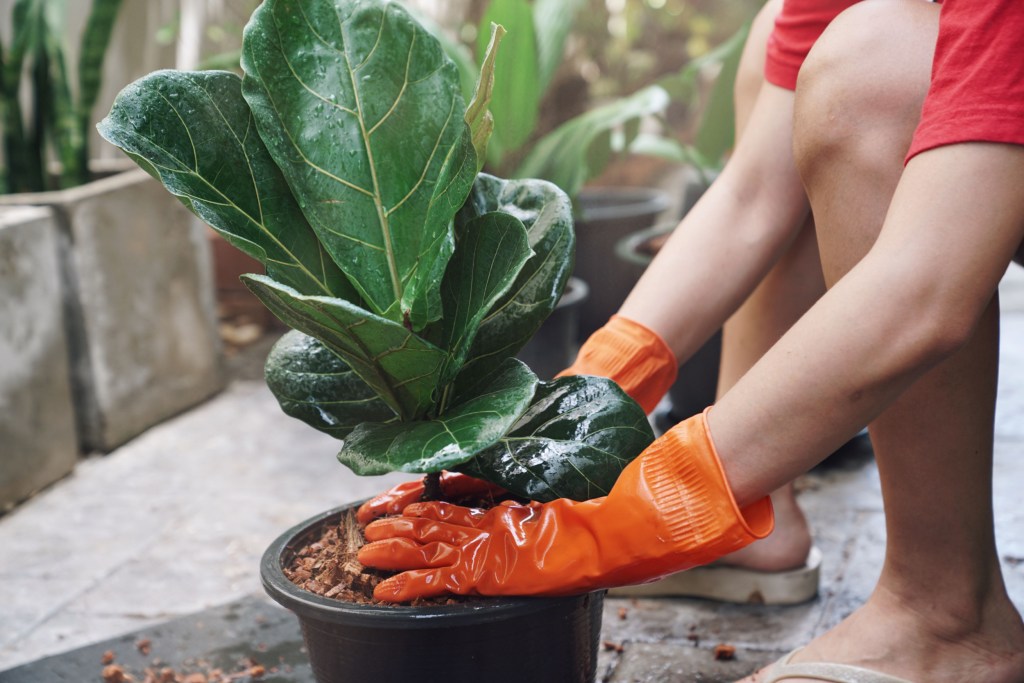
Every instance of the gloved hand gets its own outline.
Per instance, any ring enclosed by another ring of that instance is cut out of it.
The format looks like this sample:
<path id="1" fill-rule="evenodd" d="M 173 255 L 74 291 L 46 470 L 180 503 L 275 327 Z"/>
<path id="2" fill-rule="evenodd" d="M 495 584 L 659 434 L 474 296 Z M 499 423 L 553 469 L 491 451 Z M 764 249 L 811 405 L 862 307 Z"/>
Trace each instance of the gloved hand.
<path id="1" fill-rule="evenodd" d="M 769 497 L 739 509 L 730 491 L 702 413 L 675 426 L 626 467 L 607 497 L 582 502 L 560 499 L 544 504 L 503 504 L 486 511 L 437 502 L 413 504 L 405 508 L 404 515 L 375 521 L 364 530 L 368 543 L 359 551 L 358 560 L 367 566 L 404 572 L 379 583 L 373 594 L 379 600 L 400 602 L 448 593 L 491 595 L 562 595 L 653 580 L 670 573 L 708 563 L 772 532 L 773 514 Z"/>
<path id="2" fill-rule="evenodd" d="M 585 342 L 573 364 L 557 377 L 583 374 L 607 377 L 613 380 L 650 414 L 675 380 L 678 368 L 675 357 L 664 340 L 646 327 L 616 314 Z M 424 490 L 422 480 L 400 484 L 380 494 L 361 506 L 357 513 L 357 520 L 363 525 L 383 515 L 401 513 L 405 506 L 420 501 Z M 496 485 L 461 474 L 446 472 L 442 476 L 442 489 L 446 497 L 477 494 L 486 495 L 501 495 L 506 492 Z"/>
<path id="3" fill-rule="evenodd" d="M 367 501 L 357 510 L 357 521 L 364 525 L 382 516 L 400 514 L 409 505 L 421 500 L 424 490 L 423 478 L 399 484 Z M 455 499 L 465 496 L 501 496 L 508 492 L 503 488 L 480 479 L 459 473 L 446 471 L 441 474 L 440 485 L 445 498 Z"/>
<path id="4" fill-rule="evenodd" d="M 676 358 L 667 344 L 658 334 L 641 324 L 619 315 L 614 315 L 607 324 L 592 334 L 582 346 L 574 363 L 557 376 L 578 375 L 596 375 L 612 379 L 648 413 L 652 412 L 676 378 L 678 370 Z"/>

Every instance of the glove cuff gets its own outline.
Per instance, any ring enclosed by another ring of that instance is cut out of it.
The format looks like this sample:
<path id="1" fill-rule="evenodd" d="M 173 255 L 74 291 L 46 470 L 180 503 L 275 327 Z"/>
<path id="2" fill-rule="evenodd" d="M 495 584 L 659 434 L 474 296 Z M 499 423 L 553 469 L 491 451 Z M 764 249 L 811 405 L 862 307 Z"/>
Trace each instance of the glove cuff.
<path id="1" fill-rule="evenodd" d="M 707 425 L 708 407 L 702 414 L 694 416 L 675 426 L 652 444 L 642 456 L 642 478 L 649 488 L 654 501 L 663 514 L 663 527 L 673 543 L 681 543 L 691 547 L 690 558 L 695 559 L 692 548 L 699 538 L 704 560 L 693 564 L 709 562 L 770 534 L 775 524 L 770 498 L 766 497 L 742 508 L 735 502 Z"/>
<path id="2" fill-rule="evenodd" d="M 558 375 L 596 375 L 612 379 L 648 413 L 652 412 L 677 377 L 678 365 L 672 350 L 658 334 L 641 324 L 620 315 L 614 315 L 606 324 L 587 339 L 572 366 Z"/>

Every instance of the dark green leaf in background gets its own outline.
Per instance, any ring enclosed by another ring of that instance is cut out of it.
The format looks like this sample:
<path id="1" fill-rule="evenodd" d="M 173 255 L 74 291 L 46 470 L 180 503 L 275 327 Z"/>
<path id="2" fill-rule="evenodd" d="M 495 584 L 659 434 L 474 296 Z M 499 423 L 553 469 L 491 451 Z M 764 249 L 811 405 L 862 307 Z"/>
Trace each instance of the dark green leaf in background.
<path id="1" fill-rule="evenodd" d="M 441 417 L 431 420 L 385 424 L 362 424 L 348 436 L 338 456 L 339 460 L 359 475 L 374 475 L 393 471 L 416 472 L 433 472 L 452 468 L 472 458 L 478 451 L 494 444 L 505 435 L 529 404 L 539 381 L 526 365 L 515 359 L 509 359 L 488 383 L 477 387 L 478 393 L 464 396 Z"/>
<path id="2" fill-rule="evenodd" d="M 396 417 L 394 413 L 363 380 L 358 377 L 342 360 L 316 339 L 297 331 L 292 330 L 281 337 L 272 348 L 266 360 L 265 373 L 267 385 L 275 396 L 284 412 L 338 439 L 342 439 L 361 422 L 385 422 Z"/>
<path id="3" fill-rule="evenodd" d="M 229 72 L 199 72 L 157 71 L 126 87 L 118 96 L 109 115 L 97 126 L 102 137 L 122 148 L 234 246 L 264 264 L 270 277 L 304 294 L 336 296 L 358 303 L 358 295 L 322 248 L 256 130 L 253 118 L 241 94 L 241 78 Z"/>
<path id="4" fill-rule="evenodd" d="M 345 361 L 381 398 L 401 419 L 417 419 L 434 406 L 434 395 L 446 353 L 412 333 L 400 324 L 380 317 L 342 299 L 301 295 L 293 289 L 261 275 L 243 275 L 242 280 L 278 318 L 290 326 L 317 339 Z"/>
<path id="5" fill-rule="evenodd" d="M 374 312 L 416 330 L 441 316 L 438 286 L 454 245 L 449 222 L 467 196 L 477 169 L 457 70 L 434 39 L 398 3 L 330 0 L 267 0 L 257 9 L 246 28 L 243 41 L 244 95 L 253 111 L 261 135 L 322 243 Z"/>
<path id="6" fill-rule="evenodd" d="M 500 485 L 520 496 L 544 502 L 560 498 L 583 500 L 606 495 L 625 466 L 653 441 L 653 432 L 642 409 L 610 379 L 575 375 L 539 385 L 533 402 L 506 437 L 458 469 L 463 472 Z"/>
<path id="7" fill-rule="evenodd" d="M 565 193 L 550 183 L 538 180 L 503 180 L 482 173 L 478 178 L 470 198 L 457 219 L 462 224 L 490 212 L 499 211 L 515 217 L 526 227 L 529 245 L 534 254 L 523 266 L 511 288 L 489 309 L 475 337 L 463 370 L 470 382 L 473 377 L 485 375 L 505 358 L 516 354 L 529 340 L 556 306 L 574 265 L 575 243 L 571 203 Z M 465 381 L 460 377 L 458 384 L 463 385 Z"/>

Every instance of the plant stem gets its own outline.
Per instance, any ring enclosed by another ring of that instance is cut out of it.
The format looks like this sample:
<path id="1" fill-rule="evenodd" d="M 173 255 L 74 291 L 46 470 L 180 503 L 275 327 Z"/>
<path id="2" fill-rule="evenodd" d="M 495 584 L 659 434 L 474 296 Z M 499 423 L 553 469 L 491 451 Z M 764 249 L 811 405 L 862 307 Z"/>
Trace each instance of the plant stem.
<path id="1" fill-rule="evenodd" d="M 444 494 L 441 485 L 441 472 L 431 472 L 424 475 L 424 489 L 421 500 L 426 501 L 432 501 L 443 500 Z"/>

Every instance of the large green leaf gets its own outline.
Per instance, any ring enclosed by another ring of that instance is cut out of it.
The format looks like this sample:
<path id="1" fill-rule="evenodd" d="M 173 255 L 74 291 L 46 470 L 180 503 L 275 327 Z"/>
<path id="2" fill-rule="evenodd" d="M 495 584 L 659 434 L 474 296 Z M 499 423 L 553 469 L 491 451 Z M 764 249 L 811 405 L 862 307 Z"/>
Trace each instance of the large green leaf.
<path id="1" fill-rule="evenodd" d="M 256 10 L 245 30 L 242 57 L 244 95 L 254 113 L 259 132 L 324 246 L 355 286 L 373 312 L 417 330 L 441 315 L 438 286 L 453 247 L 450 221 L 464 201 L 477 170 L 457 70 L 437 43 L 399 4 L 382 0 L 267 0 Z"/>
<path id="2" fill-rule="evenodd" d="M 513 284 L 523 267 L 533 254 L 526 229 L 519 219 L 507 213 L 493 211 L 459 225 L 457 233 L 457 247 L 442 284 L 442 300 L 446 316 L 439 322 L 441 337 L 438 345 L 449 351 L 450 359 L 442 376 L 442 385 L 450 382 L 463 366 L 480 327 L 500 297 L 506 293 Z"/>
<path id="3" fill-rule="evenodd" d="M 611 133 L 643 118 L 664 111 L 669 103 L 669 96 L 663 88 L 655 85 L 643 89 L 629 96 L 591 110 L 563 124 L 537 142 L 515 172 L 516 177 L 545 179 L 555 183 L 570 195 L 574 197 L 586 182 L 600 173 L 603 165 L 610 157 Z"/>
<path id="4" fill-rule="evenodd" d="M 552 184 L 541 180 L 503 180 L 482 173 L 478 178 L 471 196 L 458 217 L 459 223 L 473 221 L 477 217 L 495 211 L 506 213 L 521 220 L 527 231 L 529 246 L 535 254 L 523 266 L 512 286 L 488 311 L 478 330 L 462 371 L 470 378 L 485 374 L 498 365 L 504 358 L 515 355 L 529 340 L 556 306 L 574 265 L 575 242 L 571 204 L 566 194 Z"/>
<path id="5" fill-rule="evenodd" d="M 382 474 L 390 471 L 431 472 L 452 468 L 470 459 L 479 451 L 499 441 L 529 405 L 539 381 L 526 365 L 515 359 L 508 359 L 499 372 L 483 386 L 476 387 L 476 392 L 463 396 L 441 417 L 431 420 L 384 424 L 363 424 L 350 433 L 338 455 L 339 460 L 360 475 Z"/>
<path id="6" fill-rule="evenodd" d="M 523 497 L 544 502 L 559 498 L 583 500 L 606 495 L 625 466 L 653 441 L 653 433 L 642 409 L 610 379 L 575 375 L 539 385 L 532 404 L 510 431 L 499 443 L 481 452 L 458 470 L 497 484 Z"/>
<path id="7" fill-rule="evenodd" d="M 290 326 L 317 339 L 345 361 L 381 398 L 394 411 L 403 419 L 414 419 L 424 416 L 434 405 L 434 395 L 446 353 L 408 330 L 402 325 L 378 316 L 342 299 L 304 295 L 265 276 L 243 275 L 242 280 L 278 318 Z"/>
<path id="8" fill-rule="evenodd" d="M 351 368 L 319 341 L 293 329 L 281 337 L 272 348 L 266 360 L 265 371 L 266 382 L 284 412 L 338 439 L 342 439 L 361 422 L 385 422 L 395 418 L 395 414 Z"/>
<path id="9" fill-rule="evenodd" d="M 109 115 L 97 127 L 102 136 L 125 151 L 163 183 L 165 187 L 234 246 L 263 263 L 269 276 L 305 294 L 331 295 L 358 302 L 358 295 L 321 247 L 285 181 L 256 131 L 252 115 L 241 94 L 241 78 L 228 72 L 157 71 L 127 86 L 117 97 Z"/>
<path id="10" fill-rule="evenodd" d="M 504 40 L 496 61 L 494 75 L 495 85 L 492 97 L 491 111 L 494 117 L 494 129 L 488 149 L 488 159 L 494 166 L 499 166 L 504 155 L 521 147 L 529 139 L 537 124 L 542 92 L 539 86 L 539 71 L 536 36 L 532 8 L 526 0 L 491 0 L 480 24 L 477 48 L 478 63 L 482 63 L 489 40 L 489 27 L 493 23 L 504 27 L 508 33 Z"/>

